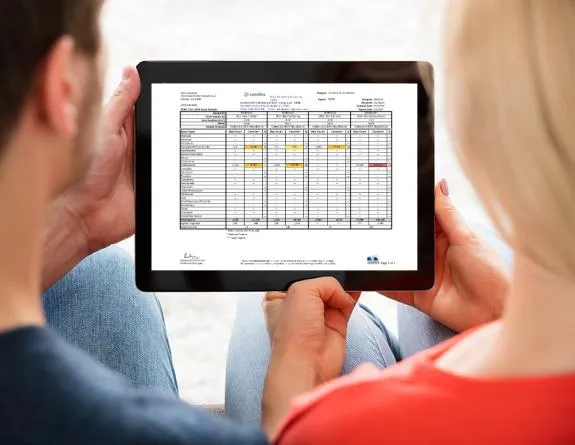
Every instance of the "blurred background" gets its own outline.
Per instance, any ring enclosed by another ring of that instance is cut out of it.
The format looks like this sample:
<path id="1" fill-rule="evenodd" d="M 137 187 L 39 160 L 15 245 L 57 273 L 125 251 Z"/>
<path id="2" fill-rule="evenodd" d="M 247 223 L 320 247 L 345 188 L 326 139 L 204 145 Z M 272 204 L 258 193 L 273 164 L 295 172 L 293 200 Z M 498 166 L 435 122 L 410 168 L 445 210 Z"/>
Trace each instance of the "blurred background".
<path id="1" fill-rule="evenodd" d="M 467 219 L 491 228 L 489 222 L 458 166 L 447 134 L 443 106 L 443 81 L 441 43 L 444 0 L 293 0 L 289 1 L 269 0 L 108 0 L 104 12 L 104 26 L 109 52 L 109 66 L 106 87 L 106 98 L 112 93 L 120 79 L 123 66 L 146 60 L 398 60 L 424 60 L 432 62 L 436 69 L 437 118 L 436 123 L 436 176 L 448 179 L 451 196 Z M 160 294 L 160 298 L 164 311 L 182 398 L 194 403 L 223 403 L 227 346 L 235 314 L 238 294 Z M 395 305 L 379 295 L 365 294 L 361 299 L 380 315 L 392 330 L 396 329 Z M 120 244 L 133 254 L 133 239 Z"/>

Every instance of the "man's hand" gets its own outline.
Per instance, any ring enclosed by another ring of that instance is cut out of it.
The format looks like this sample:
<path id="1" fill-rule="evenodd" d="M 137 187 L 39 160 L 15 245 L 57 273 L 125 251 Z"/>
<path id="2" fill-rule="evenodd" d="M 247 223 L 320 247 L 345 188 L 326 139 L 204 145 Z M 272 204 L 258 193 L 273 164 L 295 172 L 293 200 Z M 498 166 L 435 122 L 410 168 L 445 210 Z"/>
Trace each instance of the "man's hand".
<path id="1" fill-rule="evenodd" d="M 318 385 L 340 375 L 345 356 L 347 324 L 357 301 L 347 293 L 334 278 L 322 278 L 297 283 L 290 287 L 287 293 L 271 292 L 266 295 L 264 301 L 264 308 L 271 344 L 271 357 L 265 385 L 263 401 L 263 426 L 271 434 L 277 426 L 279 421 L 287 412 L 290 402 L 293 397 L 306 392 Z"/>
<path id="2" fill-rule="evenodd" d="M 124 71 L 122 81 L 106 108 L 103 125 L 102 145 L 85 179 L 55 202 L 50 215 L 45 251 L 44 288 L 48 287 L 60 278 L 86 256 L 130 236 L 134 233 L 134 195 L 133 172 L 134 144 L 134 106 L 140 91 L 140 81 L 137 69 L 128 66 Z"/>
<path id="3" fill-rule="evenodd" d="M 124 70 L 123 79 L 106 108 L 103 130 L 103 147 L 83 182 L 65 195 L 68 206 L 76 216 L 85 233 L 89 254 L 131 236 L 134 232 L 134 185 L 133 181 L 134 137 L 134 106 L 140 92 L 140 80 L 136 68 L 129 67 Z"/>
<path id="4" fill-rule="evenodd" d="M 435 253 L 436 267 L 434 287 L 430 291 L 405 293 L 399 292 L 381 292 L 386 296 L 419 309 L 435 320 L 459 332 L 499 318 L 501 314 L 510 284 L 509 273 L 499 261 L 497 254 L 474 234 L 470 230 L 450 199 L 446 182 L 442 181 L 436 190 L 436 231 L 435 238 L 436 244 Z"/>

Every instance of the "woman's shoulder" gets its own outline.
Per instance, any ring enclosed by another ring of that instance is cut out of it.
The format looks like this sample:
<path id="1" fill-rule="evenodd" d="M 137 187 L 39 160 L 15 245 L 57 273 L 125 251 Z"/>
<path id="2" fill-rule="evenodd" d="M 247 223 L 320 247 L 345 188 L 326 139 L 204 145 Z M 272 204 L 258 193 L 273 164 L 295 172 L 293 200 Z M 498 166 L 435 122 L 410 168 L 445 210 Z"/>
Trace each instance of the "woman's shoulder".
<path id="1" fill-rule="evenodd" d="M 544 443 L 549 438 L 550 430 L 565 433 L 575 429 L 569 427 L 571 420 L 566 413 L 575 411 L 575 376 L 566 376 L 549 386 L 549 379 L 498 379 L 476 379 L 455 375 L 436 366 L 436 359 L 473 334 L 468 332 L 382 371 L 368 365 L 349 375 L 336 380 L 297 400 L 289 417 L 280 430 L 279 443 L 283 445 L 307 443 L 381 443 L 382 438 L 396 445 L 403 443 L 461 443 L 463 432 L 468 444 L 499 443 L 497 437 L 506 437 L 522 443 Z M 550 407 L 545 414 L 541 415 L 541 406 Z M 534 438 L 545 439 L 538 442 L 529 442 Z M 466 439 L 473 436 L 472 442 Z"/>

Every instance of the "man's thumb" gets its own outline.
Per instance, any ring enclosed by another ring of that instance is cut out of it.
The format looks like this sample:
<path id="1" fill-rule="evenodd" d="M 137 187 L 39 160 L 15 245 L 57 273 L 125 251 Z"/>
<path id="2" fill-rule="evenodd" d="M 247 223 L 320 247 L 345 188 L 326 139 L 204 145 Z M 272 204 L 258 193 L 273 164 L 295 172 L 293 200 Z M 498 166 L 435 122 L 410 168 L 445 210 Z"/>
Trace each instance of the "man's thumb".
<path id="1" fill-rule="evenodd" d="M 140 93 L 141 84 L 137 70 L 133 67 L 126 67 L 123 72 L 122 80 L 107 105 L 106 110 L 106 123 L 110 132 L 114 133 L 120 130 L 120 129 L 131 112 Z"/>

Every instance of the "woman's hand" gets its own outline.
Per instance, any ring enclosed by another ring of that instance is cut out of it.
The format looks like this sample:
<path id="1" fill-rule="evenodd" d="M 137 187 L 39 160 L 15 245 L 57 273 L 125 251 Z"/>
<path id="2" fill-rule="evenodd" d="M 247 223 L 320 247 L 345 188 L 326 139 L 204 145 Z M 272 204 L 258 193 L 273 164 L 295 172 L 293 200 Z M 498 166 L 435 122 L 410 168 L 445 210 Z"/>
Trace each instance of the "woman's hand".
<path id="1" fill-rule="evenodd" d="M 340 375 L 345 356 L 347 324 L 357 300 L 346 293 L 338 282 L 332 278 L 321 278 L 297 283 L 291 286 L 287 293 L 273 292 L 266 294 L 263 304 L 271 345 L 271 357 L 265 384 L 263 402 L 263 426 L 271 434 L 275 429 L 279 421 L 288 411 L 290 402 L 293 397 L 306 392 L 318 385 Z"/>
<path id="2" fill-rule="evenodd" d="M 509 273 L 500 262 L 496 253 L 470 230 L 450 199 L 446 182 L 442 181 L 436 190 L 435 213 L 436 211 L 435 258 L 436 262 L 435 285 L 431 290 L 422 292 L 381 292 L 383 295 L 412 306 L 427 314 L 435 320 L 459 332 L 499 318 L 501 314 L 510 284 Z"/>
<path id="3" fill-rule="evenodd" d="M 313 359 L 315 365 L 317 384 L 339 376 L 344 361 L 347 323 L 357 301 L 345 292 L 338 281 L 333 278 L 321 278 L 296 283 L 290 287 L 287 293 L 277 292 L 269 292 L 264 296 L 263 306 L 273 354 L 286 354 Z"/>

